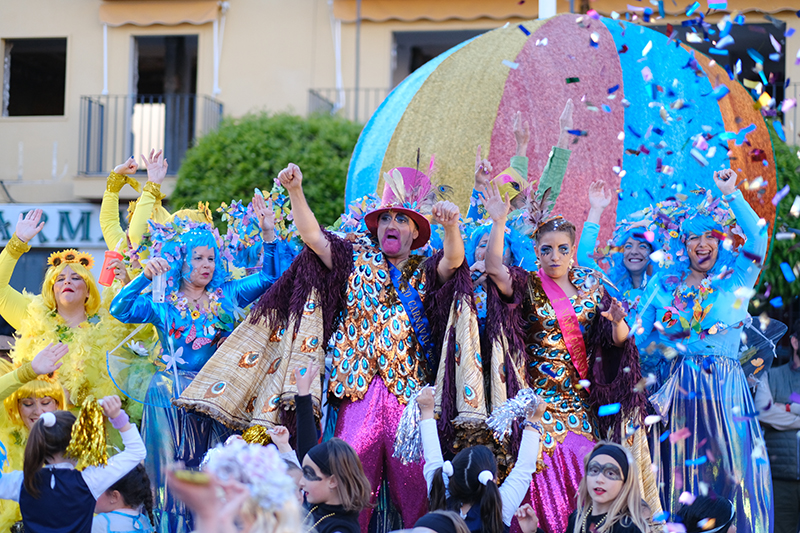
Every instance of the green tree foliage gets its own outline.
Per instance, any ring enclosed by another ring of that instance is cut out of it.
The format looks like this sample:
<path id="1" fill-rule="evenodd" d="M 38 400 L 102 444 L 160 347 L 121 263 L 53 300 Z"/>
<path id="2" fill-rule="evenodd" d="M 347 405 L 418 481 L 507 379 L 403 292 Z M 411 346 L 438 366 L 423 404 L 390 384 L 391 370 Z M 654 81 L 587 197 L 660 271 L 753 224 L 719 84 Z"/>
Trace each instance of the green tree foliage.
<path id="1" fill-rule="evenodd" d="M 791 191 L 778 205 L 774 233 L 789 232 L 793 229 L 800 230 L 800 218 L 789 213 L 796 195 L 800 195 L 800 160 L 797 155 L 798 147 L 791 147 L 777 137 L 770 121 L 768 127 L 770 133 L 775 156 L 778 190 L 782 189 L 787 184 Z M 765 283 L 769 283 L 771 287 L 771 297 L 781 296 L 785 304 L 792 298 L 800 295 L 800 279 L 791 283 L 786 280 L 780 266 L 784 262 L 793 268 L 800 263 L 800 234 L 793 239 L 787 240 L 780 240 L 773 238 L 769 257 L 760 279 L 762 291 L 766 288 Z"/>
<path id="2" fill-rule="evenodd" d="M 305 118 L 285 113 L 269 114 L 265 112 L 236 119 L 226 118 L 217 130 L 202 137 L 195 146 L 188 151 L 179 171 L 176 189 L 169 200 L 173 209 L 195 205 L 199 201 L 208 201 L 213 209 L 221 203 L 237 199 L 249 204 L 255 186 L 268 193 L 279 172 L 291 162 L 300 166 L 304 177 L 304 193 L 320 224 L 327 225 L 333 223 L 344 210 L 344 190 L 350 157 L 363 126 L 347 120 L 326 115 L 315 115 Z"/>

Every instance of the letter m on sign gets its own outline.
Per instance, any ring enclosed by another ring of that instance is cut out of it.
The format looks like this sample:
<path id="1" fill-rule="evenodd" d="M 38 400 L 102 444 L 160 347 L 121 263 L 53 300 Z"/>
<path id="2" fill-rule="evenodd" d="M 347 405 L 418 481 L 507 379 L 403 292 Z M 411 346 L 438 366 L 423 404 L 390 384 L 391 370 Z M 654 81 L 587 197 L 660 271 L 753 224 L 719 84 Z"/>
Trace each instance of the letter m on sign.
<path id="1" fill-rule="evenodd" d="M 71 221 L 71 211 L 59 211 L 59 231 L 57 241 L 61 242 L 68 241 L 90 241 L 90 229 L 91 211 L 81 211 L 79 221 L 74 228 Z"/>

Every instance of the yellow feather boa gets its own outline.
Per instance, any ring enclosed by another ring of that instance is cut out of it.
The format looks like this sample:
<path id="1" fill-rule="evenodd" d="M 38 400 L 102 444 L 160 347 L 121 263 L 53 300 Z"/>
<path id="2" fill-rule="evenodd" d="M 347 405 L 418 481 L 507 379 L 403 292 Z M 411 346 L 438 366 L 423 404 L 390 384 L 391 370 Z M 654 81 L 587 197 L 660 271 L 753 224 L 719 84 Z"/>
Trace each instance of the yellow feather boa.
<path id="1" fill-rule="evenodd" d="M 0 440 L 5 446 L 7 454 L 7 461 L 2 470 L 5 473 L 17 470 L 22 470 L 24 461 L 24 452 L 28 434 L 27 428 L 14 425 L 9 419 L 4 408 L 0 410 Z M 0 531 L 8 532 L 10 528 L 13 524 L 21 519 L 20 509 L 18 503 L 10 500 L 0 500 Z"/>
<path id="2" fill-rule="evenodd" d="M 44 348 L 49 344 L 61 341 L 69 344 L 69 353 L 62 359 L 63 365 L 57 372 L 57 377 L 69 395 L 69 402 L 78 406 L 89 395 L 100 398 L 109 395 L 120 393 L 108 375 L 106 360 L 106 352 L 115 348 L 137 326 L 120 323 L 109 314 L 107 305 L 102 305 L 97 314 L 89 318 L 77 327 L 69 328 L 57 313 L 46 306 L 40 295 L 25 294 L 30 300 L 27 312 L 17 333 L 20 337 L 11 353 L 12 358 L 17 365 L 31 360 Z M 136 335 L 136 339 L 152 334 L 152 329 L 146 328 Z"/>

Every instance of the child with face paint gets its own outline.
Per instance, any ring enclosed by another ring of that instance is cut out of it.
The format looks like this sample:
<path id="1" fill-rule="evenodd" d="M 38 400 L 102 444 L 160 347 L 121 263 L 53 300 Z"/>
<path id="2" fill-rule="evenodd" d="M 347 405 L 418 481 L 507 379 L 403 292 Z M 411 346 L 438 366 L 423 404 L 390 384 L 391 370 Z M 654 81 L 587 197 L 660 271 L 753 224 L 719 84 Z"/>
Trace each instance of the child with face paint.
<path id="1" fill-rule="evenodd" d="M 360 511 L 370 506 L 371 488 L 358 455 L 352 447 L 341 439 L 334 438 L 319 444 L 310 390 L 313 380 L 320 378 L 320 369 L 315 363 L 306 369 L 294 370 L 298 393 L 295 398 L 297 427 L 297 455 L 302 465 L 303 474 L 299 484 L 305 495 L 305 527 L 317 533 L 360 533 L 360 527 L 358 519 Z"/>
<path id="2" fill-rule="evenodd" d="M 567 527 L 563 533 L 650 533 L 653 529 L 649 520 L 650 510 L 643 500 L 639 487 L 638 472 L 632 456 L 624 447 L 616 443 L 600 442 L 594 448 L 584 459 L 585 475 L 580 484 L 577 499 L 577 509 L 570 515 Z M 531 506 L 527 504 L 519 508 L 515 513 L 523 533 L 542 532 L 538 527 L 538 520 Z"/>

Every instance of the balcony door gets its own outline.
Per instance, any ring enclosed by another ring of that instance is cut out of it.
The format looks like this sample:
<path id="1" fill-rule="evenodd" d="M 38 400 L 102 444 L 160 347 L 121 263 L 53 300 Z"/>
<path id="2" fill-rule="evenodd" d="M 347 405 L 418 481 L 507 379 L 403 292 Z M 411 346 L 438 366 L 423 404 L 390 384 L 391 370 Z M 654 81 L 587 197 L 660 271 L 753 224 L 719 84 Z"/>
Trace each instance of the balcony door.
<path id="1" fill-rule="evenodd" d="M 148 153 L 151 148 L 163 148 L 170 167 L 170 173 L 177 171 L 194 136 L 196 113 L 196 96 L 198 35 L 174 35 L 170 36 L 142 36 L 134 38 L 133 77 L 133 91 L 135 95 L 131 120 L 132 146 L 134 155 Z"/>

